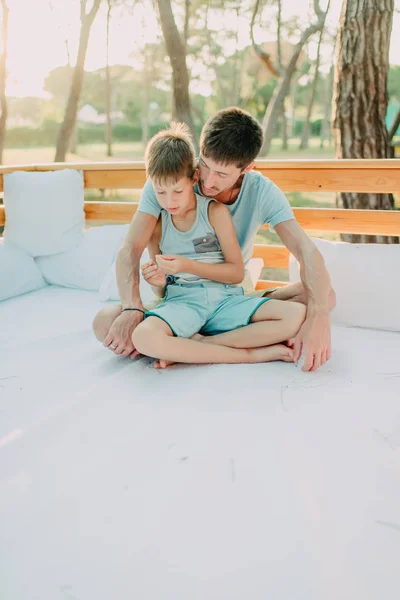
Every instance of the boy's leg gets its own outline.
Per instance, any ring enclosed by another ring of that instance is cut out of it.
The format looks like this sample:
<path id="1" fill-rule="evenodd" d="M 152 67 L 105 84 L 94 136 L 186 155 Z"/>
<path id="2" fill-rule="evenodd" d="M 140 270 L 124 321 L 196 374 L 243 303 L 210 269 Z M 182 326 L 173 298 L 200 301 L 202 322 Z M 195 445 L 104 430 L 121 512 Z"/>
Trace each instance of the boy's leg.
<path id="1" fill-rule="evenodd" d="M 274 345 L 264 348 L 254 348 L 250 349 L 232 348 L 223 345 L 215 346 L 206 345 L 198 341 L 174 336 L 170 326 L 160 318 L 155 316 L 150 316 L 134 330 L 132 340 L 136 349 L 142 354 L 159 359 L 164 365 L 171 362 L 198 364 L 237 363 L 249 363 L 266 362 L 278 360 L 293 362 L 293 350 L 282 345 Z"/>
<path id="2" fill-rule="evenodd" d="M 256 348 L 270 345 L 285 341 L 296 336 L 305 319 L 306 311 L 305 305 L 295 302 L 275 300 L 271 299 L 262 303 L 250 318 L 250 324 L 220 334 L 201 337 L 196 338 L 209 345 L 221 345 L 233 348 Z"/>

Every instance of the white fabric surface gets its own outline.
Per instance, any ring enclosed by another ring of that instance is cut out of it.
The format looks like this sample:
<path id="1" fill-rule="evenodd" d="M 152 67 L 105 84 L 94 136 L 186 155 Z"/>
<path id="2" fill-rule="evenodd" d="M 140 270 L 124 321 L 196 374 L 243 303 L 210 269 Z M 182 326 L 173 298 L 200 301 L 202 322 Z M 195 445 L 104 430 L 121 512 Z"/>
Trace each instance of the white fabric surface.
<path id="1" fill-rule="evenodd" d="M 315 374 L 305 374 L 293 365 L 280 363 L 256 365 L 177 367 L 161 373 L 153 369 L 149 360 L 118 359 L 96 341 L 89 325 L 99 306 L 96 293 L 51 287 L 0 304 L 1 337 L 0 348 L 0 597 L 4 600 L 72 598 L 86 599 L 213 600 L 273 599 L 286 600 L 375 600 L 394 597 L 400 588 L 399 554 L 400 534 L 400 366 L 400 335 L 396 333 L 333 327 L 333 360 Z"/>
<path id="2" fill-rule="evenodd" d="M 110 267 L 115 260 L 130 225 L 111 225 L 109 226 L 93 227 L 84 232 L 82 241 L 78 246 L 62 253 L 37 258 L 36 262 L 43 275 L 50 284 L 93 291 L 98 291 Z"/>
<path id="3" fill-rule="evenodd" d="M 400 245 L 354 244 L 339 242 L 332 242 L 320 239 L 312 239 L 324 258 L 337 298 L 337 305 L 332 314 L 332 322 L 343 325 L 362 327 L 391 331 L 400 331 L 400 312 L 399 308 L 400 288 Z M 290 282 L 300 281 L 299 264 L 292 254 L 290 258 L 289 275 Z"/>
<path id="4" fill-rule="evenodd" d="M 84 183 L 82 171 L 64 169 L 59 171 L 49 172 L 31 172 L 17 171 L 4 175 L 4 200 L 6 216 L 6 223 L 4 235 L 6 242 L 10 241 L 18 245 L 33 257 L 55 254 L 75 247 L 81 242 L 85 223 L 84 204 Z"/>
<path id="5" fill-rule="evenodd" d="M 46 282 L 44 279 L 33 258 L 19 247 L 10 242 L 5 246 L 3 240 L 0 240 L 0 301 L 36 290 L 46 286 Z"/>

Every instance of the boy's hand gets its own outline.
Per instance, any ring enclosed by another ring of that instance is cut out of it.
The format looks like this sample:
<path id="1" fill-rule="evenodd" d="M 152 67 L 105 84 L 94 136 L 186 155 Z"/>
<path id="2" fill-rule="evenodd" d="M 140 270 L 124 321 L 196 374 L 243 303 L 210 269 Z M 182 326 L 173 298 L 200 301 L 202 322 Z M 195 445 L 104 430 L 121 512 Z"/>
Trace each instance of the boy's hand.
<path id="1" fill-rule="evenodd" d="M 153 286 L 158 287 L 166 287 L 166 278 L 164 273 L 158 265 L 154 261 L 150 261 L 150 262 L 143 264 L 141 268 L 143 277 L 147 283 Z"/>
<path id="2" fill-rule="evenodd" d="M 163 273 L 168 274 L 174 275 L 181 272 L 185 272 L 187 269 L 187 264 L 189 259 L 178 255 L 156 255 L 156 259 L 158 267 L 162 270 Z"/>

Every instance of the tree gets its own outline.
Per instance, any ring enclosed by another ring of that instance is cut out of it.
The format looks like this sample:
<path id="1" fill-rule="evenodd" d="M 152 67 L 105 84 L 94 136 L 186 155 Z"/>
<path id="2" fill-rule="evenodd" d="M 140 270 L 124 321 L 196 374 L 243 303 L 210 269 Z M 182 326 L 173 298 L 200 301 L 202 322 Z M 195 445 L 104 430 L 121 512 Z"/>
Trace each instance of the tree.
<path id="1" fill-rule="evenodd" d="M 300 149 L 304 149 L 308 148 L 309 137 L 310 129 L 310 123 L 315 99 L 317 88 L 319 76 L 321 49 L 322 42 L 326 17 L 328 9 L 325 13 L 325 17 L 323 25 L 320 32 L 317 49 L 317 54 L 315 63 L 314 74 L 309 95 L 307 106 L 307 110 L 306 117 L 303 128 L 302 132 L 300 145 Z M 329 3 L 328 6 L 329 9 Z"/>
<path id="2" fill-rule="evenodd" d="M 303 48 L 309 39 L 322 28 L 326 18 L 326 13 L 320 9 L 319 0 L 313 0 L 314 10 L 317 18 L 316 22 L 309 25 L 301 35 L 298 43 L 294 46 L 292 54 L 285 69 L 281 71 L 273 63 L 269 55 L 262 55 L 258 46 L 254 43 L 253 30 L 255 20 L 261 0 L 256 0 L 251 25 L 251 29 L 253 45 L 256 51 L 264 62 L 267 68 L 278 77 L 278 84 L 274 91 L 273 97 L 267 107 L 263 121 L 264 141 L 264 145 L 262 150 L 264 157 L 268 154 L 273 136 L 279 116 L 282 112 L 282 107 L 289 91 L 292 79 L 296 69 L 298 60 Z"/>
<path id="3" fill-rule="evenodd" d="M 107 0 L 106 34 L 106 55 L 105 78 L 105 103 L 106 125 L 106 136 L 107 156 L 112 157 L 112 133 L 111 110 L 111 83 L 109 59 L 109 33 L 111 16 L 112 6 L 112 0 Z"/>
<path id="4" fill-rule="evenodd" d="M 172 82 L 173 94 L 172 117 L 175 120 L 186 123 L 189 127 L 192 133 L 194 141 L 196 138 L 194 128 L 189 91 L 189 75 L 186 60 L 187 55 L 185 42 L 179 33 L 173 14 L 170 0 L 157 0 L 163 34 L 172 69 Z M 185 17 L 185 24 L 189 17 Z M 186 10 L 188 10 L 188 4 L 186 4 Z M 188 23 L 185 26 L 187 32 Z"/>
<path id="5" fill-rule="evenodd" d="M 8 26 L 9 10 L 5 0 L 1 0 L 2 12 L 2 36 L 0 62 L 0 107 L 1 111 L 0 120 L 0 164 L 2 163 L 7 117 L 6 81 L 7 67 L 8 30 Z"/>
<path id="6" fill-rule="evenodd" d="M 368 159 L 380 159 L 389 157 L 389 140 L 385 123 L 388 101 L 387 85 L 389 65 L 389 49 L 394 7 L 394 0 L 344 0 L 342 8 L 338 38 L 338 53 L 336 65 L 334 87 L 333 124 L 337 158 Z M 394 199 L 392 194 L 362 193 L 340 193 L 338 197 L 338 205 L 345 208 L 366 209 L 394 209 Z M 395 242 L 397 238 L 392 239 L 375 236 L 351 236 L 351 241 L 376 242 Z"/>
<path id="7" fill-rule="evenodd" d="M 87 0 L 80 0 L 80 10 L 81 26 L 79 44 L 76 65 L 72 77 L 72 81 L 64 116 L 64 120 L 61 126 L 57 142 L 55 157 L 55 162 L 61 162 L 65 161 L 66 156 L 77 119 L 77 114 L 82 87 L 84 72 L 84 67 L 89 38 L 92 25 L 100 6 L 101 0 L 93 0 L 92 8 L 86 13 Z"/>

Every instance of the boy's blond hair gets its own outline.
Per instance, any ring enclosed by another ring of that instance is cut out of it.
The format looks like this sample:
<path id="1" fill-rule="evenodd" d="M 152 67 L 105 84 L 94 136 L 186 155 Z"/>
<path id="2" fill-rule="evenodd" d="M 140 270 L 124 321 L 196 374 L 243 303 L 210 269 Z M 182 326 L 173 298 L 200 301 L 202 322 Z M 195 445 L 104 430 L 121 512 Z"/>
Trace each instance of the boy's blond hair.
<path id="1" fill-rule="evenodd" d="M 146 171 L 149 178 L 160 183 L 172 181 L 175 183 L 183 177 L 193 178 L 196 168 L 196 161 L 195 150 L 189 128 L 185 123 L 177 123 L 173 122 L 169 129 L 158 132 L 149 142 L 146 148 L 145 156 L 146 166 Z"/>

